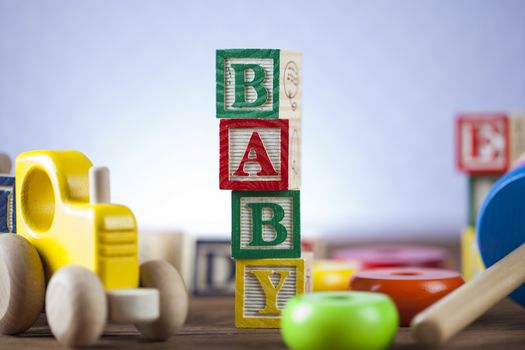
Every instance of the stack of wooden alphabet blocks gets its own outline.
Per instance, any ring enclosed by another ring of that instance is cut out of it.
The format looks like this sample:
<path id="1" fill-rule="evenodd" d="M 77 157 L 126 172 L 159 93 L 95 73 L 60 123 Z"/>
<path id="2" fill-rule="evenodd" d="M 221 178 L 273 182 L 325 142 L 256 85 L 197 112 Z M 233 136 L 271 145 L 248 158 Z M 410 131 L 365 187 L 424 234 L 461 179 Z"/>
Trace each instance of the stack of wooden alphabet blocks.
<path id="1" fill-rule="evenodd" d="M 456 158 L 458 169 L 468 175 L 468 224 L 462 235 L 462 271 L 465 279 L 467 280 L 485 269 L 477 247 L 476 232 L 477 215 L 486 197 L 492 186 L 500 176 L 515 166 L 525 161 L 522 157 L 525 150 L 525 114 L 511 113 L 497 113 L 491 114 L 486 113 L 482 114 L 461 114 L 456 120 Z"/>
<path id="2" fill-rule="evenodd" d="M 235 325 L 242 328 L 279 328 L 281 311 L 287 301 L 295 295 L 303 293 L 305 288 L 305 264 L 301 256 L 300 223 L 300 159 L 302 102 L 301 89 L 302 54 L 275 49 L 231 49 L 216 51 L 217 118 L 220 118 L 220 189 L 232 190 L 232 255 L 236 260 Z"/>

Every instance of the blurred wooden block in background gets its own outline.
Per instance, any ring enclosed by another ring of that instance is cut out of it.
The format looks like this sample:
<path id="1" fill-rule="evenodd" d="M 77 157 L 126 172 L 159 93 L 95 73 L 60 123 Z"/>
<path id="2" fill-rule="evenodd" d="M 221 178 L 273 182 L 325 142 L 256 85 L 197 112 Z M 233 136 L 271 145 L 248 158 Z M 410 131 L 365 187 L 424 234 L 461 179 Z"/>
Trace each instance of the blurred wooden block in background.
<path id="1" fill-rule="evenodd" d="M 495 175 L 476 175 L 478 176 L 469 175 L 468 180 L 468 225 L 475 227 L 478 214 L 481 207 L 488 193 L 493 185 L 499 177 Z"/>
<path id="2" fill-rule="evenodd" d="M 475 276 L 485 270 L 485 268 L 481 258 L 477 243 L 476 231 L 474 227 L 468 226 L 462 234 L 461 239 L 461 267 L 463 278 L 467 281 Z"/>
<path id="3" fill-rule="evenodd" d="M 141 264 L 146 261 L 159 259 L 166 261 L 175 267 L 182 277 L 189 291 L 192 287 L 194 266 L 195 239 L 189 235 L 180 232 L 164 231 L 150 231 L 146 230 L 139 232 L 138 236 L 139 244 L 139 260 Z"/>
<path id="4" fill-rule="evenodd" d="M 0 233 L 16 233 L 16 225 L 15 192 L 15 177 L 6 175 L 0 175 Z"/>
<path id="5" fill-rule="evenodd" d="M 301 117 L 302 109 L 302 53 L 275 49 L 227 49 L 216 51 L 216 87 L 217 99 L 216 104 L 217 108 L 216 113 L 218 118 L 283 118 L 288 119 Z"/>
<path id="6" fill-rule="evenodd" d="M 231 256 L 231 244 L 230 240 L 206 240 L 200 239 L 196 241 L 195 262 L 195 269 L 193 287 L 194 295 L 201 295 L 214 296 L 221 295 L 233 295 L 235 291 L 235 262 Z"/>
<path id="7" fill-rule="evenodd" d="M 474 174 L 501 174 L 507 171 L 511 166 L 525 151 L 525 113 L 482 113 L 478 114 L 461 114 L 456 120 L 456 160 L 458 168 L 465 173 Z"/>
<path id="8" fill-rule="evenodd" d="M 280 325 L 281 313 L 287 301 L 295 295 L 304 293 L 305 284 L 304 279 L 304 259 L 259 259 L 255 260 L 236 260 L 235 323 L 237 328 L 278 328 Z"/>
<path id="9" fill-rule="evenodd" d="M 303 237 L 306 236 L 302 234 L 301 243 L 301 247 L 303 252 L 312 252 L 315 260 L 328 258 L 328 247 L 327 243 L 324 239 L 319 236 L 314 235 L 307 238 Z"/>
<path id="10" fill-rule="evenodd" d="M 7 175 L 11 173 L 12 163 L 10 156 L 4 153 L 1 153 L 0 151 L 0 174 L 2 174 Z"/>
<path id="11" fill-rule="evenodd" d="M 301 257 L 304 261 L 304 293 L 310 293 L 314 291 L 314 280 L 313 275 L 314 257 L 314 253 L 309 251 L 304 251 L 301 253 Z"/>

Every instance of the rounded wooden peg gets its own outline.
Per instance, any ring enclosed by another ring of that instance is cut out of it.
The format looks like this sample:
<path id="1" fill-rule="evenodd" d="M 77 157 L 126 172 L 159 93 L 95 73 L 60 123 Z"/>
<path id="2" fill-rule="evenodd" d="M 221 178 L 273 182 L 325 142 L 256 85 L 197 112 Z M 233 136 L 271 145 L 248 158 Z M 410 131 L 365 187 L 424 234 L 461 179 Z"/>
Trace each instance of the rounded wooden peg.
<path id="1" fill-rule="evenodd" d="M 86 268 L 75 265 L 68 265 L 55 273 L 49 282 L 46 297 L 46 312 L 49 325 L 53 334 L 60 343 L 69 347 L 79 347 L 88 346 L 96 342 L 103 332 L 107 317 L 107 303 L 105 291 L 100 280 L 96 274 Z"/>
<path id="2" fill-rule="evenodd" d="M 18 235 L 6 233 L 7 234 L 0 234 L 0 334 L 14 334 L 22 332 L 26 330 L 35 322 L 43 308 L 45 288 L 44 270 L 39 256 L 35 248 L 24 238 Z"/>
<path id="3" fill-rule="evenodd" d="M 0 153 L 0 174 L 8 174 L 11 172 L 12 164 L 11 158 L 6 154 L 4 153 Z"/>
<path id="4" fill-rule="evenodd" d="M 110 192 L 110 177 L 109 168 L 105 167 L 92 167 L 89 171 L 89 185 L 90 203 L 93 204 L 107 203 L 111 203 Z"/>
<path id="5" fill-rule="evenodd" d="M 488 270 L 486 270 L 427 309 L 416 315 L 411 324 L 413 336 L 418 343 L 430 346 L 438 346 L 444 342 L 475 320 L 490 308 L 510 293 L 510 297 L 525 307 L 525 270 L 523 266 L 525 258 L 525 165 L 511 171 L 496 182 L 487 196 L 479 214 L 477 229 L 479 247 L 481 256 Z"/>
<path id="6" fill-rule="evenodd" d="M 108 319 L 112 322 L 117 323 L 132 323 L 149 322 L 157 320 L 159 316 L 159 293 L 157 289 L 149 288 L 143 288 L 133 289 L 114 289 L 107 292 L 109 311 Z"/>
<path id="7" fill-rule="evenodd" d="M 161 340 L 167 339 L 174 335 L 184 325 L 188 310 L 188 297 L 185 285 L 178 271 L 171 265 L 165 261 L 157 260 L 153 260 L 143 263 L 140 267 L 140 283 L 142 287 L 159 289 L 160 297 L 160 314 L 158 319 L 154 322 L 136 323 L 137 329 L 145 336 L 152 339 Z"/>

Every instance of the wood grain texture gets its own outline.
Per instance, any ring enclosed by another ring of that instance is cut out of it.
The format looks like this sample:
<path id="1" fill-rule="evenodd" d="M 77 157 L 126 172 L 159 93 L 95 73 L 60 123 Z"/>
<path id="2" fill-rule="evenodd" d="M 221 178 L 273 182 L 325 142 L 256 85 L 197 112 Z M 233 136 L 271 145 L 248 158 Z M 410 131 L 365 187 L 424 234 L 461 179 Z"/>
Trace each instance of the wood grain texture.
<path id="1" fill-rule="evenodd" d="M 228 49 L 226 50 L 217 50 L 216 59 L 216 73 L 217 108 L 216 112 L 218 118 L 271 118 L 294 119 L 301 118 L 302 110 L 302 53 L 275 49 Z M 243 71 L 235 69 L 234 64 L 241 65 L 255 65 L 260 68 L 258 79 L 262 78 L 257 85 L 265 90 L 266 98 L 257 103 L 259 95 L 254 86 L 250 86 L 249 82 L 256 80 L 254 68 L 248 68 Z M 236 106 L 234 102 L 238 97 L 237 92 L 245 96 L 247 106 Z M 248 82 L 240 88 L 236 85 L 238 81 Z M 244 75 L 238 77 L 237 74 Z"/>
<path id="2" fill-rule="evenodd" d="M 159 290 L 151 288 L 131 288 L 127 289 L 114 289 L 106 292 L 108 303 L 108 321 L 116 323 L 130 323 L 151 322 L 158 319 L 160 313 Z"/>
<path id="3" fill-rule="evenodd" d="M 38 253 L 30 243 L 22 237 L 14 234 L 5 234 L 0 236 L 0 334 L 15 334 L 27 330 L 35 321 L 43 308 L 44 300 L 45 284 L 43 267 Z"/>
<path id="4" fill-rule="evenodd" d="M 300 212 L 300 191 L 292 190 L 288 191 L 232 191 L 232 257 L 242 259 L 297 258 L 301 257 L 300 231 L 301 227 Z M 277 226 L 273 219 L 278 220 L 279 228 L 284 230 L 286 237 L 282 242 L 272 243 L 277 237 Z M 269 207 L 263 207 L 260 213 L 254 212 L 253 205 L 261 205 L 276 206 L 276 210 Z M 262 242 L 255 243 L 254 237 L 262 236 Z M 277 216 L 276 212 L 279 207 L 282 211 L 282 216 Z M 259 223 L 255 223 L 258 215 L 262 216 Z"/>
<path id="5" fill-rule="evenodd" d="M 148 338 L 156 340 L 165 340 L 175 335 L 178 330 L 182 327 L 186 319 L 188 310 L 188 295 L 182 278 L 175 268 L 167 262 L 159 260 L 151 260 L 140 265 L 140 281 L 141 287 L 158 289 L 160 296 L 160 314 L 158 319 L 153 322 L 137 323 L 136 326 L 141 333 Z"/>
<path id="6" fill-rule="evenodd" d="M 235 326 L 241 328 L 279 328 L 281 312 L 288 300 L 295 295 L 304 293 L 305 284 L 304 279 L 304 259 L 249 259 L 236 261 L 236 284 L 235 307 Z"/>
<path id="7" fill-rule="evenodd" d="M 70 347 L 79 347 L 88 346 L 95 343 L 103 332 L 107 318 L 107 302 L 104 288 L 98 276 L 86 268 L 76 265 L 68 265 L 55 272 L 49 282 L 46 294 L 46 314 L 52 333 L 61 344 Z"/>
<path id="8" fill-rule="evenodd" d="M 97 344 L 98 349 L 139 349 L 166 350 L 170 349 L 189 350 L 287 350 L 278 329 L 240 329 L 234 327 L 234 297 L 199 297 L 191 299 L 187 321 L 176 337 L 164 342 L 152 342 L 145 340 L 132 325 L 109 324 Z M 442 347 L 441 350 L 492 350 L 496 349 L 515 350 L 522 350 L 525 343 L 525 333 L 522 328 L 525 323 L 525 313 L 521 307 L 508 300 L 504 300 Z M 64 349 L 52 336 L 46 322 L 45 315 L 41 316 L 30 330 L 18 336 L 0 336 L 0 350 L 39 349 L 47 350 Z M 421 350 L 421 347 L 412 340 L 409 328 L 400 328 L 389 350 Z"/>
<path id="9" fill-rule="evenodd" d="M 291 123 L 295 127 L 294 138 L 294 144 L 290 146 L 290 121 L 279 119 L 269 120 L 251 119 L 220 120 L 220 157 L 219 180 L 220 188 L 230 190 L 258 190 L 275 191 L 299 188 L 298 177 L 300 170 L 300 125 L 299 121 Z M 257 175 L 261 167 L 257 162 L 246 162 L 243 167 L 248 176 L 233 175 L 240 167 L 243 156 L 248 148 L 249 142 L 255 132 L 260 137 L 267 154 L 277 175 Z M 289 170 L 290 150 L 294 151 L 295 158 L 291 159 L 296 173 L 290 182 Z"/>

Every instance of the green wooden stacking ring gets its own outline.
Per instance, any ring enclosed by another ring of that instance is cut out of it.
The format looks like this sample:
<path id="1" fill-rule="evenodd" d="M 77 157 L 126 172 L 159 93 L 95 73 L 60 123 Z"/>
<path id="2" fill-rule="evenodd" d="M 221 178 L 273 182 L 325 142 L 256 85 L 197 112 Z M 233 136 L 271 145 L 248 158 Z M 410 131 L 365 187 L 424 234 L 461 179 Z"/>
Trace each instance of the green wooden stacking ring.
<path id="1" fill-rule="evenodd" d="M 282 313 L 281 326 L 281 333 L 285 342 L 291 350 L 376 350 L 386 349 L 392 341 L 398 328 L 399 318 L 395 305 L 388 296 L 378 293 L 348 291 L 350 292 L 323 292 L 300 295 L 289 300 Z"/>

